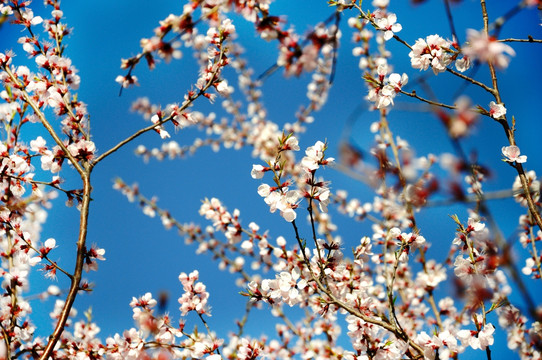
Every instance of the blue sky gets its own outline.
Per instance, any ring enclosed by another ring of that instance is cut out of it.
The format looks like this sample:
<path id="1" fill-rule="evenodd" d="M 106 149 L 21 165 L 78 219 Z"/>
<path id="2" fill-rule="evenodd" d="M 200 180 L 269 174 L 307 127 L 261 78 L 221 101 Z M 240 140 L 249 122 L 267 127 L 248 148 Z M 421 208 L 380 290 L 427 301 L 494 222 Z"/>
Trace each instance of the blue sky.
<path id="1" fill-rule="evenodd" d="M 228 330 L 235 330 L 234 319 L 242 316 L 244 304 L 230 274 L 218 271 L 217 265 L 206 256 L 194 256 L 195 247 L 184 246 L 184 240 L 173 231 L 164 231 L 159 220 L 146 217 L 137 206 L 112 189 L 113 179 L 118 176 L 128 183 L 138 182 L 143 195 L 158 197 L 160 206 L 168 210 L 181 222 L 207 223 L 196 214 L 203 198 L 219 197 L 230 210 L 239 208 L 244 225 L 254 220 L 263 228 L 270 228 L 271 239 L 281 235 L 292 236 L 291 229 L 278 214 L 270 214 L 267 206 L 255 192 L 260 182 L 250 178 L 251 163 L 259 162 L 251 157 L 251 149 L 234 150 L 222 149 L 218 154 L 204 148 L 194 156 L 181 160 L 145 163 L 132 152 L 142 142 L 148 147 L 160 146 L 162 140 L 154 133 L 149 132 L 100 164 L 93 173 L 94 188 L 88 242 L 105 248 L 107 261 L 100 264 L 99 272 L 87 276 L 95 285 L 93 293 L 78 297 L 75 306 L 81 313 L 91 305 L 103 338 L 132 326 L 130 300 L 149 291 L 156 295 L 162 290 L 170 293 L 170 313 L 177 320 L 177 299 L 182 290 L 177 278 L 179 273 L 198 269 L 211 294 L 213 313 L 210 325 L 225 337 Z M 137 97 L 148 96 L 153 103 L 166 104 L 179 101 L 197 77 L 197 66 L 187 50 L 179 63 L 159 64 L 152 73 L 142 65 L 135 69 L 141 86 L 125 90 L 120 98 L 114 78 L 121 73 L 119 60 L 139 53 L 139 39 L 151 36 L 153 28 L 170 13 L 180 13 L 180 2 L 171 2 L 123 1 L 64 2 L 63 7 L 65 19 L 74 32 L 68 41 L 67 54 L 79 70 L 82 81 L 78 97 L 89 105 L 93 138 L 100 153 L 148 123 L 128 109 Z M 315 115 L 315 123 L 300 140 L 302 149 L 326 138 L 329 143 L 329 155 L 338 158 L 338 142 L 345 139 L 366 150 L 374 143 L 368 127 L 378 117 L 377 113 L 367 111 L 363 99 L 366 93 L 356 59 L 351 56 L 350 32 L 344 18 L 341 24 L 343 32 L 334 86 L 327 105 Z M 542 53 L 540 44 L 513 44 L 516 55 L 508 69 L 499 73 L 501 93 L 509 113 L 517 118 L 517 142 L 528 157 L 527 168 L 541 171 L 542 157 L 536 137 L 540 132 L 539 102 L 541 73 L 539 60 Z M 390 116 L 392 131 L 409 141 L 419 155 L 452 151 L 441 123 L 432 114 L 408 111 L 393 111 Z M 462 143 L 468 152 L 476 149 L 480 162 L 494 168 L 495 172 L 486 185 L 486 190 L 510 188 L 514 178 L 513 169 L 500 161 L 500 148 L 507 144 L 501 128 L 488 118 L 481 118 L 475 134 Z M 396 13 L 403 29 L 399 35 L 411 44 L 418 38 L 437 33 L 445 37 L 451 37 L 441 1 L 433 1 L 414 7 L 406 1 L 393 1 L 390 10 Z M 308 103 L 304 93 L 309 76 L 285 80 L 279 71 L 265 81 L 263 98 L 271 119 L 279 124 L 293 121 L 299 105 Z M 58 259 L 71 269 L 78 215 L 75 209 L 66 209 L 61 199 L 55 203 L 42 237 L 55 237 L 59 246 Z M 433 245 L 432 251 L 439 255 L 453 238 L 455 226 L 448 215 L 457 213 L 466 221 L 465 207 L 456 206 L 423 211 L 417 216 L 422 233 Z M 301 35 L 309 29 L 309 25 L 326 19 L 333 10 L 323 0 L 307 8 L 307 1 L 278 0 L 271 5 L 271 14 L 287 14 L 287 18 Z M 258 75 L 274 63 L 277 55 L 276 44 L 258 40 L 250 25 L 237 15 L 234 20 L 248 59 Z M 539 14 L 531 9 L 519 15 L 503 28 L 501 37 L 542 37 Z M 490 207 L 501 226 L 505 237 L 513 239 L 522 209 L 509 199 L 490 202 Z M 363 185 L 330 168 L 321 175 L 332 181 L 332 189 L 347 189 L 351 195 L 365 201 L 371 201 L 374 195 Z M 334 221 L 340 226 L 346 249 L 354 246 L 363 235 L 370 235 L 370 224 L 353 222 L 332 212 Z M 455 18 L 457 29 L 482 28 L 479 4 L 474 1 L 464 1 Z M 394 57 L 390 60 L 398 73 L 407 72 L 411 80 L 422 74 L 410 67 L 407 49 L 399 44 L 390 44 Z M 459 82 L 445 73 L 430 81 L 441 101 L 450 103 Z M 18 32 L 4 26 L 0 29 L 1 49 L 12 48 L 20 55 L 13 61 L 19 65 L 27 60 L 15 41 Z M 47 329 L 50 303 L 34 303 L 34 321 Z M 182 145 L 191 143 L 196 131 L 176 132 L 170 130 L 173 139 Z M 465 91 L 479 104 L 485 106 L 493 99 L 470 87 Z M 502 14 L 508 0 L 488 3 L 491 18 Z M 214 107 L 199 99 L 194 110 L 223 112 L 218 101 Z M 258 312 L 248 326 L 257 336 L 260 331 L 259 317 L 266 318 L 263 312 Z M 488 80 L 487 67 L 481 67 L 477 79 Z M 401 104 L 416 104 L 403 95 L 395 100 Z M 350 132 L 344 130 L 348 118 L 356 119 Z M 34 282 L 31 291 L 38 291 L 47 285 Z M 33 126 L 27 136 L 35 136 L 40 129 Z M 532 295 L 542 295 L 542 291 L 532 288 Z M 66 286 L 67 282 L 59 277 L 58 286 Z M 465 32 L 460 29 L 461 42 L 465 42 Z"/>

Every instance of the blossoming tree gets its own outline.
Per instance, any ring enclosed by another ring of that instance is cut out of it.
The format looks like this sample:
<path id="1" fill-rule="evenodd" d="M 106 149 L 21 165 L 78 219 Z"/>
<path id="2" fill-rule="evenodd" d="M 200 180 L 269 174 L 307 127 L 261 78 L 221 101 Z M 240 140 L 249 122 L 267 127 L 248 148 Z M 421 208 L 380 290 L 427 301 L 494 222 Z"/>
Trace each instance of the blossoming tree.
<path id="1" fill-rule="evenodd" d="M 2 293 L 0 311 L 0 359 L 166 359 L 170 358 L 219 359 L 441 359 L 469 357 L 495 358 L 495 334 L 505 334 L 507 347 L 524 360 L 542 358 L 542 309 L 534 296 L 541 277 L 540 241 L 542 237 L 540 183 L 530 165 L 532 155 L 522 154 L 516 132 L 529 131 L 506 103 L 498 83 L 516 63 L 514 45 L 538 47 L 542 41 L 533 36 L 500 39 L 501 28 L 514 17 L 542 6 L 538 0 L 511 1 L 506 10 L 481 0 L 470 29 L 455 29 L 453 1 L 443 0 L 450 34 L 419 34 L 413 38 L 402 37 L 401 14 L 394 13 L 394 2 L 343 0 L 323 2 L 330 16 L 299 35 L 284 16 L 275 13 L 271 0 L 186 0 L 180 12 L 166 16 L 148 37 L 140 40 L 141 52 L 121 61 L 122 74 L 115 77 L 123 96 L 139 83 L 138 73 L 182 58 L 184 52 L 192 53 L 199 69 L 190 88 L 171 104 L 152 104 L 148 97 L 135 100 L 132 109 L 151 122 L 115 140 L 111 148 L 94 141 L 87 104 L 77 94 L 81 79 L 66 47 L 71 31 L 59 0 L 46 0 L 43 6 L 16 0 L 1 0 L 2 26 L 18 28 L 18 50 L 0 49 L 2 186 L 0 211 Z M 180 272 L 179 313 L 167 314 L 156 293 L 135 294 L 130 304 L 135 325 L 102 340 L 90 310 L 79 316 L 74 304 L 95 286 L 84 280 L 84 272 L 98 271 L 98 261 L 105 260 L 107 241 L 91 246 L 87 238 L 94 225 L 89 219 L 98 185 L 91 174 L 120 150 L 137 142 L 136 154 L 146 160 L 197 156 L 203 147 L 249 149 L 255 158 L 242 175 L 256 184 L 246 202 L 261 200 L 269 209 L 269 220 L 288 226 L 282 235 L 262 229 L 255 218 L 243 223 L 240 209 L 231 211 L 216 197 L 201 201 L 202 226 L 182 220 L 118 177 L 112 185 L 151 217 L 158 217 L 166 229 L 174 228 L 201 253 L 211 254 L 221 268 L 233 273 L 241 290 L 236 301 L 246 303 L 246 313 L 228 335 L 217 334 L 208 318 L 213 301 L 197 270 Z M 369 106 L 378 119 L 365 127 L 374 139 L 362 149 L 343 141 L 336 159 L 329 155 L 337 146 L 332 139 L 309 139 L 312 122 L 327 122 L 317 114 L 325 105 L 341 65 L 338 56 L 346 33 L 352 40 L 351 54 L 359 60 L 359 76 L 367 87 L 343 90 Z M 413 146 L 396 134 L 392 119 L 402 113 L 400 103 L 406 98 L 440 121 L 455 154 L 446 153 L 437 144 L 430 155 L 416 157 Z M 310 80 L 295 117 L 284 123 L 272 121 L 261 98 L 266 80 L 280 71 L 287 78 L 309 76 Z M 482 120 L 504 131 L 499 140 L 501 166 L 491 170 L 509 180 L 500 193 L 484 189 L 489 173 L 483 159 L 467 155 L 464 144 Z M 48 208 L 63 196 L 79 215 L 72 263 L 55 255 L 70 244 L 58 241 L 46 222 Z M 237 34 L 236 23 L 251 23 L 257 36 L 279 50 L 270 68 L 259 76 L 252 71 Z M 466 217 L 450 211 L 447 219 L 457 230 L 434 239 L 426 235 L 420 216 L 439 206 L 462 204 Z M 507 241 L 489 203 L 496 197 L 513 198 L 521 212 L 518 228 Z M 49 335 L 38 326 L 30 283 L 40 281 L 51 285 L 36 298 L 56 298 L 49 311 L 55 326 Z M 330 185 L 329 170 L 348 174 L 363 182 L 372 194 L 361 201 Z M 244 331 L 256 307 L 270 311 L 275 332 L 263 335 Z M 333 221 L 337 216 L 371 225 L 367 232 L 344 231 Z M 444 76 L 459 80 L 458 92 L 449 103 L 438 84 Z M 205 135 L 181 145 L 173 138 L 196 127 Z M 163 142 L 156 148 L 138 142 L 146 132 Z M 406 51 L 406 56 L 393 55 L 391 43 Z M 67 278 L 69 286 L 62 290 L 53 280 Z M 208 107 L 224 113 L 220 119 Z M 25 66 L 23 53 L 31 60 Z"/>

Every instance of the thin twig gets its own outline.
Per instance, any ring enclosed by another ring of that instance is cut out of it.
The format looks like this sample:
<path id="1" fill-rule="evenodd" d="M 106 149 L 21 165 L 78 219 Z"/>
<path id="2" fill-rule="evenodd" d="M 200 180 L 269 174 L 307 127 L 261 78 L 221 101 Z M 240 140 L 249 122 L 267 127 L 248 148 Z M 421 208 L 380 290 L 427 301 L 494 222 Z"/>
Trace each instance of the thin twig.
<path id="1" fill-rule="evenodd" d="M 472 78 L 465 75 L 450 68 L 446 68 L 446 72 L 447 71 L 459 77 L 464 80 L 469 82 L 480 87 L 491 94 L 494 94 L 494 89 Z"/>
<path id="2" fill-rule="evenodd" d="M 542 43 L 542 39 L 535 39 L 531 37 L 527 38 L 529 39 L 524 39 L 510 38 L 497 40 L 500 42 L 517 42 L 536 43 Z"/>
<path id="3" fill-rule="evenodd" d="M 408 92 L 401 90 L 400 89 L 400 93 L 417 99 L 428 104 L 433 105 L 439 107 L 455 110 L 457 107 L 455 106 L 449 105 L 442 103 L 423 98 L 418 95 L 414 89 L 412 92 Z"/>
<path id="4" fill-rule="evenodd" d="M 452 13 L 450 7 L 450 1 L 448 0 L 444 0 L 445 8 L 446 13 L 450 27 L 451 32 L 454 40 L 455 41 L 459 44 L 460 42 L 459 38 L 458 38 L 453 19 Z"/>
<path id="5" fill-rule="evenodd" d="M 92 161 L 91 166 L 92 168 L 104 159 L 141 135 L 158 127 L 172 120 L 173 115 L 171 115 L 155 123 L 137 131 L 123 140 L 118 143 L 114 146 L 102 154 Z M 198 92 L 193 95 L 186 101 L 183 104 L 178 110 L 179 113 L 183 111 L 189 107 L 194 101 L 205 93 L 213 84 L 216 80 L 216 76 L 220 68 L 218 65 L 213 75 L 207 83 Z M 225 53 L 224 48 L 225 47 L 221 46 L 221 50 L 218 58 L 215 63 L 220 64 L 223 60 Z"/>

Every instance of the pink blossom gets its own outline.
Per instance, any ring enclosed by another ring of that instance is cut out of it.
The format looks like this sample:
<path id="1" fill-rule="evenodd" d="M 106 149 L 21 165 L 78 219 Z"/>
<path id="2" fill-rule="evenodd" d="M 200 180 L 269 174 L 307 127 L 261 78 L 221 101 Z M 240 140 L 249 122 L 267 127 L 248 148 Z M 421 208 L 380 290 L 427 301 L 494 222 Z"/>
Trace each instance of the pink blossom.
<path id="1" fill-rule="evenodd" d="M 377 26 L 384 31 L 384 38 L 386 41 L 391 39 L 394 34 L 402 30 L 402 26 L 397 22 L 397 15 L 391 12 L 388 16 L 377 19 L 376 22 Z"/>
<path id="2" fill-rule="evenodd" d="M 50 285 L 47 289 L 47 294 L 53 296 L 58 296 L 62 293 L 59 287 L 55 285 Z"/>
<path id="3" fill-rule="evenodd" d="M 162 125 L 157 125 L 159 126 L 155 126 L 154 129 L 159 134 L 162 139 L 165 139 L 170 137 L 170 134 L 164 129 Z M 151 117 L 151 122 L 153 122 L 155 124 L 159 123 L 162 120 L 158 114 L 156 114 Z"/>
<path id="4" fill-rule="evenodd" d="M 416 342 L 421 345 L 425 349 L 424 354 L 426 359 L 435 359 L 435 350 L 438 350 L 439 359 L 444 360 L 450 358 L 453 352 L 462 352 L 460 348 L 457 344 L 457 339 L 447 330 L 446 330 L 430 337 L 426 332 L 422 331 L 416 338 Z"/>
<path id="5" fill-rule="evenodd" d="M 235 33 L 235 27 L 233 24 L 231 19 L 224 19 L 221 24 L 220 29 L 224 37 L 232 34 Z"/>
<path id="6" fill-rule="evenodd" d="M 525 265 L 522 269 L 522 273 L 527 276 L 531 275 L 534 271 L 536 273 L 537 268 L 536 265 L 535 260 L 531 257 L 530 257 L 525 260 Z"/>
<path id="7" fill-rule="evenodd" d="M 96 260 L 104 261 L 105 260 L 104 256 L 105 252 L 105 249 L 99 248 L 96 247 L 96 245 L 92 245 L 92 247 L 87 252 L 85 256 L 85 262 L 83 267 L 85 271 L 97 271 L 98 267 L 98 264 Z"/>
<path id="8" fill-rule="evenodd" d="M 449 114 L 443 111 L 438 111 L 437 113 L 445 125 L 448 129 L 450 135 L 454 138 L 458 138 L 466 136 L 472 131 L 478 117 L 477 113 L 471 110 L 471 102 L 469 98 L 465 96 L 462 96 L 457 99 L 455 104 L 456 108 L 453 114 Z"/>
<path id="9" fill-rule="evenodd" d="M 46 141 L 40 136 L 38 136 L 35 140 L 31 140 L 30 142 L 31 150 L 38 153 L 44 153 L 47 149 L 46 145 Z"/>
<path id="10" fill-rule="evenodd" d="M 317 141 L 314 146 L 308 147 L 305 153 L 306 155 L 301 162 L 301 166 L 310 172 L 319 168 L 319 165 L 325 165 L 329 163 L 334 161 L 334 158 L 324 159 L 325 152 L 327 145 L 320 141 Z"/>
<path id="11" fill-rule="evenodd" d="M 475 271 L 472 264 L 470 259 L 463 258 L 462 256 L 457 256 L 456 259 L 454 263 L 454 272 L 456 276 L 466 281 L 466 280 L 470 280 Z"/>
<path id="12" fill-rule="evenodd" d="M 505 54 L 513 56 L 515 55 L 515 51 L 510 46 L 498 41 L 494 38 L 489 36 L 483 31 L 478 31 L 471 29 L 467 29 L 467 45 L 463 47 L 463 53 L 470 58 L 477 59 L 483 62 L 493 63 L 497 68 L 507 68 L 510 60 Z"/>
<path id="13" fill-rule="evenodd" d="M 408 83 L 408 76 L 405 74 L 400 75 L 397 73 L 390 74 L 388 78 L 385 77 L 388 71 L 388 67 L 387 64 L 380 64 L 377 69 L 377 74 L 379 75 L 379 79 L 374 81 L 369 81 L 370 89 L 367 98 L 370 101 L 375 103 L 377 109 L 381 109 L 394 104 L 393 100 L 395 97 L 401 90 L 404 85 Z"/>
<path id="14" fill-rule="evenodd" d="M 123 88 L 127 88 L 131 86 L 139 86 L 138 79 L 135 75 L 125 75 L 127 76 L 118 75 L 115 79 L 116 82 L 120 84 Z"/>
<path id="15" fill-rule="evenodd" d="M 468 226 L 466 230 L 468 232 L 479 232 L 484 231 L 485 227 L 485 224 L 481 222 L 479 221 L 481 220 L 471 217 L 469 217 L 468 220 Z"/>
<path id="16" fill-rule="evenodd" d="M 0 104 L 0 120 L 5 121 L 11 121 L 11 120 L 14 115 L 18 110 L 18 104 L 16 103 L 4 103 Z"/>
<path id="17" fill-rule="evenodd" d="M 223 96 L 227 96 L 231 94 L 233 92 L 233 88 L 229 86 L 226 80 L 223 80 L 214 86 L 219 94 Z"/>
<path id="18" fill-rule="evenodd" d="M 205 314 L 210 315 L 210 309 L 207 303 L 208 302 L 209 294 L 206 290 L 206 286 L 200 282 L 196 282 L 199 277 L 199 272 L 196 270 L 187 275 L 184 272 L 179 275 L 179 279 L 182 284 L 184 292 L 182 296 L 177 300 L 181 304 L 180 311 L 183 316 L 191 311 L 195 311 L 201 315 Z"/>
<path id="19" fill-rule="evenodd" d="M 273 213 L 278 209 L 286 221 L 291 222 L 296 219 L 296 214 L 295 210 L 298 206 L 298 200 L 301 198 L 297 190 L 288 190 L 288 188 L 283 188 L 282 190 L 283 192 L 278 191 L 274 191 L 269 193 L 264 200 L 270 207 L 270 212 Z"/>
<path id="20" fill-rule="evenodd" d="M 505 146 L 501 148 L 502 153 L 505 157 L 504 161 L 510 162 L 523 163 L 527 161 L 527 156 L 523 155 L 520 155 L 520 148 L 514 145 L 510 145 L 512 146 Z"/>
<path id="21" fill-rule="evenodd" d="M 478 349 L 485 350 L 489 346 L 493 344 L 494 342 L 493 334 L 495 330 L 494 326 L 491 324 L 486 324 L 481 331 L 477 332 L 476 331 L 462 330 L 457 333 L 458 338 L 460 339 L 462 343 L 468 345 L 474 349 Z"/>
<path id="22" fill-rule="evenodd" d="M 130 301 L 130 306 L 133 307 L 140 307 L 151 308 L 155 306 L 156 306 L 157 302 L 154 298 L 153 300 L 152 294 L 148 291 L 146 294 L 138 298 L 133 297 L 131 303 Z"/>
<path id="23" fill-rule="evenodd" d="M 61 169 L 62 162 L 64 154 L 58 145 L 53 148 L 53 151 L 45 150 L 43 154 L 40 159 L 41 163 L 41 168 L 46 171 L 50 171 L 53 173 L 58 173 Z"/>
<path id="24" fill-rule="evenodd" d="M 290 272 L 284 271 L 277 275 L 275 280 L 262 280 L 262 291 L 268 293 L 270 297 L 277 301 L 282 301 L 292 306 L 302 301 L 302 297 L 299 291 L 305 288 L 308 285 L 304 279 L 299 280 L 301 276 L 301 272 L 299 268 L 295 268 Z"/>
<path id="25" fill-rule="evenodd" d="M 442 265 L 438 264 L 432 259 L 427 262 L 425 271 L 419 271 L 415 281 L 420 284 L 427 289 L 435 289 L 439 284 L 447 279 L 446 269 Z"/>
<path id="26" fill-rule="evenodd" d="M 284 150 L 300 151 L 300 148 L 298 144 L 298 139 L 294 136 L 288 136 L 281 149 Z"/>
<path id="27" fill-rule="evenodd" d="M 25 26 L 35 25 L 39 25 L 43 22 L 43 18 L 39 16 L 34 16 L 33 12 L 30 8 L 26 7 L 23 7 L 21 13 L 21 17 L 25 24 Z"/>
<path id="28" fill-rule="evenodd" d="M 44 243 L 44 248 L 41 250 L 39 251 L 43 254 L 41 255 L 46 255 L 53 249 L 57 247 L 56 244 L 56 240 L 53 238 L 48 238 Z"/>
<path id="29" fill-rule="evenodd" d="M 468 70 L 471 66 L 471 61 L 469 57 L 465 55 L 461 58 L 456 60 L 455 65 L 456 69 L 461 72 L 464 72 Z"/>
<path id="30" fill-rule="evenodd" d="M 252 168 L 251 175 L 252 178 L 255 179 L 261 179 L 266 171 L 270 170 L 270 169 L 258 164 L 254 164 Z"/>
<path id="31" fill-rule="evenodd" d="M 258 187 L 258 191 L 257 191 L 259 195 L 265 198 L 266 197 L 270 195 L 272 191 L 272 188 L 267 184 L 263 184 Z"/>
<path id="32" fill-rule="evenodd" d="M 372 2 L 372 6 L 382 8 L 386 8 L 389 4 L 389 0 L 373 0 Z"/>
<path id="33" fill-rule="evenodd" d="M 7 16 L 13 14 L 12 8 L 8 5 L 2 4 L 0 4 L 0 14 L 4 15 L 2 16 Z"/>
<path id="34" fill-rule="evenodd" d="M 67 146 L 67 148 L 71 155 L 76 158 L 82 158 L 88 160 L 92 159 L 96 150 L 95 145 L 92 141 L 82 139 L 78 141 Z"/>
<path id="35" fill-rule="evenodd" d="M 414 69 L 426 70 L 431 66 L 435 75 L 442 72 L 446 71 L 446 67 L 450 64 L 452 60 L 449 49 L 452 43 L 437 35 L 430 35 L 425 39 L 419 38 L 412 47 L 412 51 L 408 54 L 411 59 L 411 64 Z"/>
<path id="36" fill-rule="evenodd" d="M 497 119 L 505 115 L 507 111 L 503 104 L 498 104 L 492 101 L 491 103 L 490 101 L 490 110 L 489 112 L 491 117 Z"/>

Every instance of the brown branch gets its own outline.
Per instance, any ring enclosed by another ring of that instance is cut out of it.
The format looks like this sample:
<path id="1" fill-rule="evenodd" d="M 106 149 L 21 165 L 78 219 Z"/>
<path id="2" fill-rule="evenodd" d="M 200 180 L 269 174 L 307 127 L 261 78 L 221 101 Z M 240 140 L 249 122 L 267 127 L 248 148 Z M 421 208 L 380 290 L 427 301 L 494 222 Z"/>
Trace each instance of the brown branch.
<path id="1" fill-rule="evenodd" d="M 517 163 L 512 166 L 516 169 L 527 201 L 529 210 L 539 229 L 542 230 L 542 218 L 538 211 L 531 194 L 525 172 L 521 163 Z M 495 68 L 493 63 L 490 60 L 488 63 L 493 87 L 493 91 L 492 91 L 497 103 L 502 103 L 502 101 L 498 87 L 498 83 Z M 511 129 L 505 115 L 503 119 L 498 121 L 502 126 L 509 141 L 510 145 L 516 145 L 514 136 L 515 126 Z M 484 22 L 484 31 L 488 37 L 489 35 L 489 30 L 487 9 L 485 0 L 480 0 Z"/>
<path id="2" fill-rule="evenodd" d="M 454 75 L 459 77 L 464 80 L 469 82 L 480 87 L 488 92 L 493 95 L 494 95 L 494 89 L 476 80 L 472 79 L 472 78 L 450 68 L 446 68 L 446 70 Z"/>
<path id="3" fill-rule="evenodd" d="M 46 360 L 50 358 L 54 348 L 61 336 L 63 332 L 75 299 L 80 288 L 80 283 L 82 276 L 84 261 L 84 257 L 86 253 L 86 241 L 88 225 L 88 219 L 90 200 L 91 187 L 90 178 L 90 174 L 91 170 L 89 165 L 85 163 L 85 169 L 82 175 L 83 185 L 83 199 L 80 214 L 80 219 L 79 234 L 77 244 L 77 252 L 75 269 L 66 300 L 55 328 L 44 350 L 39 359 Z"/>

